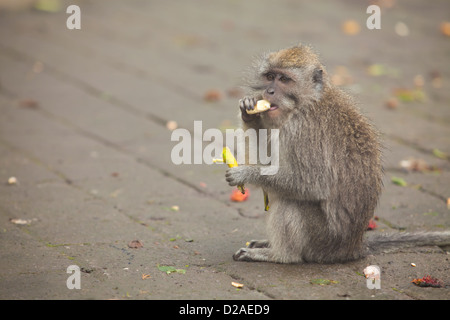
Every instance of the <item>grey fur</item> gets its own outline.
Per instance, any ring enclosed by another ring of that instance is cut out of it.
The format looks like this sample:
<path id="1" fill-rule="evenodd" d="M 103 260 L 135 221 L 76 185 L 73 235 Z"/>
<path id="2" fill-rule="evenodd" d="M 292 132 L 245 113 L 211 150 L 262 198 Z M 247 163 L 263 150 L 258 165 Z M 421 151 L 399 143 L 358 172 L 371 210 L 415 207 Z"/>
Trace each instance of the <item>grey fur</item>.
<path id="1" fill-rule="evenodd" d="M 243 128 L 266 129 L 276 128 L 280 130 L 280 165 L 277 175 L 261 175 L 260 165 L 244 165 L 228 169 L 225 177 L 230 185 L 255 184 L 268 192 L 271 205 L 267 220 L 268 240 L 252 241 L 249 247 L 240 249 L 234 256 L 235 261 L 265 261 L 283 263 L 313 262 L 326 263 L 344 262 L 361 258 L 370 250 L 377 250 L 376 242 L 364 243 L 364 233 L 377 205 L 382 187 L 381 145 L 375 129 L 356 107 L 351 97 L 331 84 L 325 69 L 318 61 L 317 56 L 307 47 L 300 46 L 265 55 L 255 68 L 256 76 L 249 81 L 250 95 L 240 101 Z M 251 102 L 263 98 L 280 107 L 277 113 L 267 112 L 250 116 L 245 111 Z M 414 236 L 397 236 L 392 246 L 415 240 Z M 280 82 L 280 74 L 285 74 L 293 80 L 284 84 Z M 265 76 L 269 71 L 277 74 L 276 80 L 271 81 Z M 382 247 L 387 245 L 389 238 L 378 238 Z M 275 88 L 275 93 L 264 89 Z M 422 244 L 426 236 L 420 236 Z M 444 237 L 450 238 L 447 233 Z"/>

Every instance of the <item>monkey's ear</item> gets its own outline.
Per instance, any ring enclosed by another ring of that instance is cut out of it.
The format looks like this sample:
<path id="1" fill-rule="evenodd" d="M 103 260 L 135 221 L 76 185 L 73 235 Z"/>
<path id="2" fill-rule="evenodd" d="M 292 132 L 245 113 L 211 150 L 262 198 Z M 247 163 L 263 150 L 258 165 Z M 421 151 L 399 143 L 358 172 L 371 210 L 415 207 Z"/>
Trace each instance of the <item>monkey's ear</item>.
<path id="1" fill-rule="evenodd" d="M 322 84 L 323 82 L 323 70 L 320 68 L 316 68 L 313 73 L 313 82 L 317 84 Z"/>

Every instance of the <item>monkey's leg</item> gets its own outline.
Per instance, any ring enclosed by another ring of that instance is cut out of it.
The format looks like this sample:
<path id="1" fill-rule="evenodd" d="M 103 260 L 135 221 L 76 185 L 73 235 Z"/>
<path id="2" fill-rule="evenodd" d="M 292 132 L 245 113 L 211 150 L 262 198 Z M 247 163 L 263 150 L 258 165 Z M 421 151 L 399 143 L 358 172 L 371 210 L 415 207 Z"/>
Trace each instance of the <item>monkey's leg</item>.
<path id="1" fill-rule="evenodd" d="M 251 240 L 248 246 L 246 247 L 251 248 L 266 248 L 270 247 L 270 245 L 269 240 Z"/>

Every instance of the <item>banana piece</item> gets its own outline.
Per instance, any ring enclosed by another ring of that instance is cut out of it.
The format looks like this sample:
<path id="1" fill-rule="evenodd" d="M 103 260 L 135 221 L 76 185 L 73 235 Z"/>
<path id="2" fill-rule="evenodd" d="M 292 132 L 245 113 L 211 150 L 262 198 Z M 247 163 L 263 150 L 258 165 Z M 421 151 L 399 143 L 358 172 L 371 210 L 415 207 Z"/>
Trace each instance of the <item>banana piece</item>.
<path id="1" fill-rule="evenodd" d="M 253 110 L 246 110 L 247 114 L 253 114 L 260 113 L 266 111 L 270 109 L 270 102 L 269 102 L 265 100 L 259 100 Z"/>

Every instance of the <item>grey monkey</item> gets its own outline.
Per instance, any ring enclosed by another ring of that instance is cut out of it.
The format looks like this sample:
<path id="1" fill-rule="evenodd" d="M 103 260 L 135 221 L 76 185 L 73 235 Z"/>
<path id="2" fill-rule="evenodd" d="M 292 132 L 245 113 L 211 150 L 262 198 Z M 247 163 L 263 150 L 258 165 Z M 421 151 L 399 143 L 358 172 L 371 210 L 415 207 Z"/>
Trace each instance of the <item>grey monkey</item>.
<path id="1" fill-rule="evenodd" d="M 263 261 L 283 263 L 298 263 L 305 262 L 332 263 L 349 261 L 361 258 L 366 254 L 397 247 L 415 245 L 450 245 L 450 231 L 414 234 L 404 233 L 377 236 L 365 241 L 364 234 L 376 208 L 381 193 L 383 172 L 379 136 L 377 131 L 359 111 L 351 97 L 331 84 L 325 68 L 309 46 L 300 45 L 263 55 L 257 62 L 247 85 L 252 93 L 239 101 L 243 129 L 279 129 L 279 171 L 273 175 L 261 175 L 261 166 L 248 164 L 228 169 L 225 178 L 231 186 L 250 184 L 262 187 L 269 196 L 271 206 L 267 220 L 268 240 L 252 240 L 248 247 L 239 249 L 232 258 L 239 261 Z M 246 110 L 252 110 L 259 99 L 265 99 L 271 103 L 270 111 L 248 115 Z"/>

